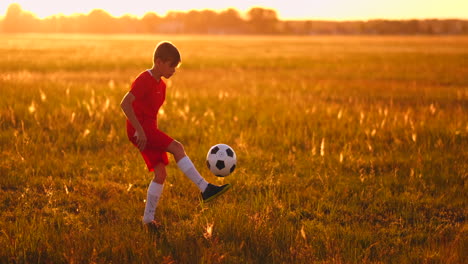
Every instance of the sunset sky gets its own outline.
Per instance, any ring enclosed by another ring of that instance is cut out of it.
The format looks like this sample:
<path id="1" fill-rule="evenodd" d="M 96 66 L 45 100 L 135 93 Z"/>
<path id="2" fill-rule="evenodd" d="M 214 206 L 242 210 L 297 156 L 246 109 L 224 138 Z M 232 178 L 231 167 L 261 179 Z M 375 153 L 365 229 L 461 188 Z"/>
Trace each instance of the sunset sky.
<path id="1" fill-rule="evenodd" d="M 25 10 L 35 13 L 38 17 L 42 18 L 52 15 L 60 14 L 69 15 L 75 13 L 88 13 L 93 9 L 103 9 L 112 15 L 117 17 L 126 14 L 141 16 L 148 12 L 154 12 L 161 16 L 170 11 L 182 11 L 208 9 L 218 10 L 233 7 L 243 14 L 253 7 L 259 7 L 275 9 L 280 19 L 286 20 L 297 19 L 356 20 L 365 20 L 382 18 L 387 19 L 398 19 L 451 18 L 468 19 L 468 0 L 336 0 L 238 0 L 234 1 L 222 0 L 169 0 L 165 1 L 159 0 L 135 0 L 127 1 L 105 0 L 81 0 L 75 1 L 53 0 L 0 0 L 0 17 L 4 16 L 8 7 L 12 3 L 18 3 Z"/>

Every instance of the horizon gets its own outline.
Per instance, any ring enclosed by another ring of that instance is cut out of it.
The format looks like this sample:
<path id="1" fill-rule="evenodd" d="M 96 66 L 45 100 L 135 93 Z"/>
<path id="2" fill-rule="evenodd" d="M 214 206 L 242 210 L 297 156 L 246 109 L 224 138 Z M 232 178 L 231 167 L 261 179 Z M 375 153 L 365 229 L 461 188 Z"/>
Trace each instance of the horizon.
<path id="1" fill-rule="evenodd" d="M 3 19 L 9 6 L 15 3 L 20 5 L 23 11 L 31 13 L 40 19 L 56 16 L 62 16 L 85 15 L 97 9 L 103 10 L 110 15 L 117 18 L 129 15 L 133 17 L 141 18 L 148 13 L 155 13 L 162 18 L 171 12 L 179 12 L 186 13 L 192 11 L 210 10 L 218 12 L 232 8 L 236 10 L 243 18 L 251 8 L 257 7 L 274 10 L 279 20 L 299 20 L 348 21 L 389 20 L 460 19 L 464 20 L 468 19 L 468 12 L 461 12 L 468 9 L 468 0 L 465 4 L 459 0 L 449 0 L 444 4 L 433 1 L 426 1 L 416 0 L 409 4 L 402 4 L 404 0 L 393 1 L 390 5 L 368 0 L 358 0 L 351 6 L 342 3 L 338 5 L 332 5 L 343 1 L 335 0 L 326 3 L 312 2 L 308 8 L 303 8 L 300 0 L 291 0 L 286 4 L 279 1 L 240 1 L 234 6 L 225 1 L 198 1 L 194 3 L 189 1 L 177 0 L 156 6 L 144 4 L 146 0 L 133 0 L 131 8 L 128 2 L 117 4 L 105 0 L 83 1 L 76 4 L 53 0 L 44 0 L 40 2 L 32 0 L 7 0 L 0 4 L 0 18 Z M 420 8 L 423 2 L 425 8 Z"/>

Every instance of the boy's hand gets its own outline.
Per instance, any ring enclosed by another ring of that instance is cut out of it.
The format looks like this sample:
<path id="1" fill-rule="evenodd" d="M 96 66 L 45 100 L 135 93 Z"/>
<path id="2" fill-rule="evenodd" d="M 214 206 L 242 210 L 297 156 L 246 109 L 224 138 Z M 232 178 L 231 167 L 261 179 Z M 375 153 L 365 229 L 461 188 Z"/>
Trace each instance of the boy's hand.
<path id="1" fill-rule="evenodd" d="M 144 132 L 145 131 L 140 131 L 142 132 L 136 132 L 135 134 L 136 138 L 136 142 L 137 146 L 141 152 L 142 151 L 145 149 L 147 141 L 147 138 Z"/>

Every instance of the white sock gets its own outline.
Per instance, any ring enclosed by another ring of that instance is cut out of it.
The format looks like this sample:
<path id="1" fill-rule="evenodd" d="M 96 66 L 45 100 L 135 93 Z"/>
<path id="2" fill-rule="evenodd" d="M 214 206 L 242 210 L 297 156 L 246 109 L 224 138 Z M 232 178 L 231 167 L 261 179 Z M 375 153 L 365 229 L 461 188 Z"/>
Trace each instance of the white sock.
<path id="1" fill-rule="evenodd" d="M 154 220 L 154 216 L 157 205 L 162 193 L 164 185 L 151 181 L 147 191 L 147 196 L 145 209 L 143 219 L 143 223 L 147 224 L 148 223 L 152 222 Z"/>
<path id="2" fill-rule="evenodd" d="M 197 185 L 201 192 L 204 192 L 207 186 L 208 186 L 208 182 L 201 176 L 194 166 L 194 165 L 187 155 L 177 162 L 178 167 L 183 171 L 185 175 Z"/>

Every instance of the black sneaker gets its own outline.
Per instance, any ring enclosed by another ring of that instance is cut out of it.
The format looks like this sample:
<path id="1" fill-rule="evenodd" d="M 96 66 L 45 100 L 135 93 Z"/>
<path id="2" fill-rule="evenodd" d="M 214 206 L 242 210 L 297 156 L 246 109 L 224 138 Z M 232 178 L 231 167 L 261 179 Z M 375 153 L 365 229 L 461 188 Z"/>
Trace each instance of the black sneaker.
<path id="1" fill-rule="evenodd" d="M 219 196 L 227 191 L 231 186 L 231 184 L 226 184 L 222 186 L 218 186 L 210 184 L 209 183 L 205 191 L 201 193 L 202 197 L 204 202 L 208 202 Z"/>

